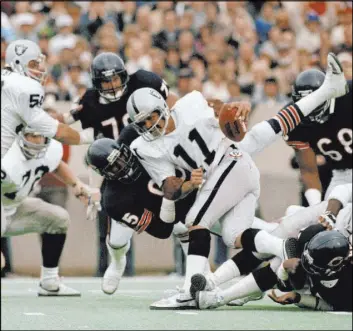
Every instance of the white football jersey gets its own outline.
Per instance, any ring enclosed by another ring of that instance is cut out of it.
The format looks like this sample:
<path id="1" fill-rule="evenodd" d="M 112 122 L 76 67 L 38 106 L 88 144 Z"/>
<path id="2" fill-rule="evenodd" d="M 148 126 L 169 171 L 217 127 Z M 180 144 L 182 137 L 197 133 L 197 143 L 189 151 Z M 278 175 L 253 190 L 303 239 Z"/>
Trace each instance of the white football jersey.
<path id="1" fill-rule="evenodd" d="M 44 156 L 38 159 L 26 159 L 21 150 L 17 140 L 15 141 L 1 161 L 1 200 L 7 217 L 15 213 L 17 207 L 30 193 L 41 178 L 45 173 L 54 171 L 59 165 L 63 155 L 63 148 L 61 143 L 55 140 L 51 140 Z"/>
<path id="2" fill-rule="evenodd" d="M 205 171 L 205 178 L 214 164 L 217 164 L 228 146 L 234 143 L 224 136 L 214 115 L 214 110 L 208 106 L 207 101 L 199 91 L 193 91 L 177 101 L 171 113 L 176 125 L 176 129 L 170 133 L 150 142 L 146 141 L 141 137 L 137 138 L 131 145 L 132 151 L 139 157 L 140 161 L 155 182 L 160 186 L 167 177 L 175 176 L 175 165 L 190 171 L 197 168 L 203 167 Z"/>
<path id="3" fill-rule="evenodd" d="M 44 98 L 44 91 L 42 85 L 34 79 L 6 69 L 1 70 L 1 159 L 12 145 L 18 132 L 25 126 L 30 126 L 45 136 L 51 138 L 55 136 L 59 122 L 53 118 L 41 108 Z"/>

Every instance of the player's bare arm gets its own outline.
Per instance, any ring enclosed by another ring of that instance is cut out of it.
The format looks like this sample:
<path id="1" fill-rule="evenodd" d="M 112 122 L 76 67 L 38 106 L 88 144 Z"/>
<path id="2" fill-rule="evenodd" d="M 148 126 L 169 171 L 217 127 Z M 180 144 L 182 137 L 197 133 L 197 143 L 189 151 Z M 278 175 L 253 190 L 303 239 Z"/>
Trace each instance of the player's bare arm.
<path id="1" fill-rule="evenodd" d="M 169 90 L 168 96 L 166 100 L 166 102 L 169 108 L 171 109 L 179 98 L 176 94 L 170 91 Z"/>
<path id="2" fill-rule="evenodd" d="M 301 178 L 305 188 L 305 197 L 307 198 L 309 205 L 312 205 L 321 202 L 321 195 L 322 189 L 321 182 L 319 176 L 318 169 L 316 161 L 316 156 L 314 152 L 310 147 L 305 149 L 296 150 L 295 154 L 300 168 Z"/>

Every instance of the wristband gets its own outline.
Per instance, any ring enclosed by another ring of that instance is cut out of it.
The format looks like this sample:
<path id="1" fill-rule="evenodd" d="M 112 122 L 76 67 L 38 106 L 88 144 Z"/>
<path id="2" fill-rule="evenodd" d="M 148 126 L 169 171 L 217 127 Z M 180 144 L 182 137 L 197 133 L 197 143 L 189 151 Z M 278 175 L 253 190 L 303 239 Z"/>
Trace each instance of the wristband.
<path id="1" fill-rule="evenodd" d="M 308 202 L 309 206 L 315 205 L 321 202 L 321 191 L 317 189 L 311 188 L 305 191 L 304 195 Z"/>

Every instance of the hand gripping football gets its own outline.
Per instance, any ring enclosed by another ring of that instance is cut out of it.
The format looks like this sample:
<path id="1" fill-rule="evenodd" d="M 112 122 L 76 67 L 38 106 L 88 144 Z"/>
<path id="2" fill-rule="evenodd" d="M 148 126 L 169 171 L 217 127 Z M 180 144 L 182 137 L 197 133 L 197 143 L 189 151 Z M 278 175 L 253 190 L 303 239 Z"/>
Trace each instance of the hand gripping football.
<path id="1" fill-rule="evenodd" d="M 232 107 L 232 109 L 229 105 L 225 104 L 220 111 L 219 116 L 219 124 L 221 129 L 225 136 L 232 140 L 236 142 L 240 142 L 244 137 L 247 131 L 247 127 L 243 119 L 239 119 L 235 120 L 235 116 L 238 108 Z"/>

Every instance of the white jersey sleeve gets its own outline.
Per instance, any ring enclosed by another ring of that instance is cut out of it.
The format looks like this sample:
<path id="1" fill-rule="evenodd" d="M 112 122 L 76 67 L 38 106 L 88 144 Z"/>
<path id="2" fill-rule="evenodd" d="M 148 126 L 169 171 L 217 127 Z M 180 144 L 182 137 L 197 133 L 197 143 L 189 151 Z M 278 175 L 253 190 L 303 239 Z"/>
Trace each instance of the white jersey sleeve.
<path id="1" fill-rule="evenodd" d="M 151 177 L 154 182 L 160 187 L 162 188 L 163 182 L 166 178 L 171 176 L 175 176 L 175 165 L 170 162 L 165 156 L 165 154 L 157 149 L 152 147 L 150 143 L 145 141 L 142 137 L 138 137 L 140 138 L 135 139 L 131 145 L 130 148 L 137 157 L 144 168 L 148 173 Z"/>
<path id="2" fill-rule="evenodd" d="M 352 202 L 352 184 L 350 183 L 348 184 L 344 184 L 336 186 L 329 195 L 327 199 L 327 200 L 334 199 L 335 199 L 341 202 L 343 207 L 345 207 L 347 204 Z"/>
<path id="3" fill-rule="evenodd" d="M 63 147 L 61 143 L 56 140 L 52 139 L 50 143 L 47 151 L 45 155 L 45 161 L 49 168 L 49 172 L 51 172 L 55 171 L 58 167 L 62 159 L 63 155 Z"/>

